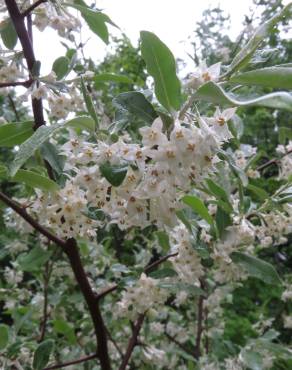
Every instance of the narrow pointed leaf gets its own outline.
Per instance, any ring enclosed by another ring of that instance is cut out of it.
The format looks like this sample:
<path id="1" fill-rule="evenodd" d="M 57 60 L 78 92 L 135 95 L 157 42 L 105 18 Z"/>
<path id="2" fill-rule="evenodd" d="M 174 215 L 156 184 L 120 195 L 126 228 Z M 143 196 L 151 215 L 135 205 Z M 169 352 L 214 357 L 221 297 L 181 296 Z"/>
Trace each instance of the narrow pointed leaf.
<path id="1" fill-rule="evenodd" d="M 2 40 L 5 47 L 11 50 L 13 50 L 17 43 L 18 38 L 17 35 L 15 28 L 11 20 L 9 19 L 8 19 L 4 21 L 2 27 L 0 31 Z"/>
<path id="2" fill-rule="evenodd" d="M 210 81 L 198 89 L 195 96 L 196 100 L 202 100 L 225 106 L 263 106 L 280 109 L 284 109 L 292 111 L 292 94 L 285 92 L 277 92 L 264 95 L 256 98 L 240 97 L 234 95 L 223 90 L 223 88 L 217 84 L 211 81 Z"/>
<path id="3" fill-rule="evenodd" d="M 83 80 L 82 78 L 81 81 L 81 86 L 82 92 L 86 106 L 88 112 L 94 121 L 97 128 L 99 125 L 99 121 L 94 105 L 91 97 L 87 90 L 87 89 Z"/>
<path id="4" fill-rule="evenodd" d="M 125 110 L 136 118 L 140 119 L 146 123 L 151 124 L 157 116 L 157 114 L 152 105 L 145 97 L 142 93 L 133 91 L 134 92 L 127 92 L 119 94 L 116 98 L 113 99 L 113 105 L 117 108 L 121 110 Z"/>
<path id="5" fill-rule="evenodd" d="M 57 124 L 50 126 L 42 126 L 37 129 L 32 136 L 21 145 L 10 168 L 10 172 L 11 176 L 14 176 L 22 165 L 26 162 L 27 159 L 31 157 L 37 148 L 38 148 L 45 142 L 49 139 L 51 135 L 64 125 L 60 123 L 61 124 Z"/>
<path id="6" fill-rule="evenodd" d="M 282 10 L 273 17 L 259 27 L 252 36 L 247 43 L 238 53 L 234 58 L 229 67 L 225 75 L 229 76 L 240 69 L 244 67 L 249 61 L 258 48 L 261 43 L 265 37 L 267 37 L 270 32 L 275 25 L 285 17 L 287 18 L 290 17 L 292 2 L 286 6 Z"/>
<path id="7" fill-rule="evenodd" d="M 206 221 L 211 225 L 215 224 L 214 223 L 213 219 L 209 213 L 207 208 L 201 199 L 193 195 L 187 195 L 182 198 L 183 203 L 184 203 L 192 208 L 193 211 L 199 215 Z"/>
<path id="8" fill-rule="evenodd" d="M 112 185 L 117 187 L 121 185 L 125 178 L 127 173 L 128 167 L 128 165 L 111 165 L 111 164 L 107 162 L 99 166 L 100 170 L 100 171 L 103 177 L 105 177 L 108 182 Z"/>
<path id="9" fill-rule="evenodd" d="M 124 75 L 115 74 L 111 73 L 101 73 L 103 74 L 99 74 L 95 75 L 94 80 L 96 83 L 105 82 L 112 82 L 121 83 L 132 84 L 133 82 L 131 79 Z"/>
<path id="10" fill-rule="evenodd" d="M 66 4 L 66 5 L 76 9 L 79 10 L 83 18 L 84 19 L 91 30 L 93 32 L 98 36 L 99 36 L 107 45 L 109 41 L 109 34 L 108 29 L 106 23 L 108 23 L 116 27 L 117 27 L 111 20 L 107 15 L 99 11 L 93 10 L 87 7 L 75 4 Z"/>
<path id="11" fill-rule="evenodd" d="M 55 124 L 51 126 L 42 126 L 37 129 L 26 141 L 21 144 L 13 162 L 10 167 L 10 175 L 14 176 L 20 168 L 34 153 L 36 149 L 37 149 L 49 139 L 52 135 L 63 127 L 72 125 L 73 127 L 78 125 L 82 126 L 86 126 L 86 129 L 92 128 L 92 120 L 89 121 L 90 117 L 84 116 L 78 116 L 73 119 L 66 122 L 62 123 Z"/>
<path id="12" fill-rule="evenodd" d="M 5 124 L 0 126 L 0 147 L 12 147 L 16 145 L 20 145 L 32 135 L 34 131 L 33 130 L 33 122 L 31 121 L 26 121 L 28 122 L 11 123 Z"/>
<path id="13" fill-rule="evenodd" d="M 47 177 L 38 174 L 32 171 L 24 170 L 20 169 L 11 180 L 15 182 L 19 182 L 24 183 L 29 186 L 33 188 L 37 188 L 41 189 L 45 191 L 53 191 L 58 190 L 59 187 L 57 183 Z"/>
<path id="14" fill-rule="evenodd" d="M 53 64 L 52 70 L 56 73 L 57 79 L 58 80 L 60 80 L 68 74 L 69 70 L 69 59 L 66 57 L 63 56 L 56 59 Z"/>
<path id="15" fill-rule="evenodd" d="M 4 324 L 0 324 L 0 351 L 4 349 L 7 345 L 9 340 L 9 330 L 8 326 Z"/>
<path id="16" fill-rule="evenodd" d="M 288 89 L 292 89 L 292 68 L 284 67 L 271 67 L 259 69 L 239 74 L 233 76 L 229 81 L 233 83 L 238 83 L 244 85 L 255 85 L 271 87 L 275 88 Z"/>
<path id="17" fill-rule="evenodd" d="M 42 370 L 46 366 L 49 361 L 50 355 L 54 348 L 54 341 L 50 339 L 48 339 L 39 344 L 34 354 L 33 363 L 33 369 L 36 370 Z"/>
<path id="18" fill-rule="evenodd" d="M 234 263 L 237 263 L 243 267 L 247 271 L 250 276 L 256 277 L 260 279 L 268 284 L 281 284 L 281 280 L 277 272 L 274 267 L 270 264 L 264 261 L 252 256 L 239 252 L 234 252 L 230 255 Z"/>
<path id="19" fill-rule="evenodd" d="M 176 74 L 176 66 L 174 57 L 168 47 L 153 33 L 147 31 L 143 31 L 140 33 L 141 39 L 141 48 L 142 56 L 146 63 L 147 69 L 150 75 L 154 78 L 155 86 L 155 94 L 160 103 L 169 111 L 178 110 L 181 104 L 181 86 Z"/>

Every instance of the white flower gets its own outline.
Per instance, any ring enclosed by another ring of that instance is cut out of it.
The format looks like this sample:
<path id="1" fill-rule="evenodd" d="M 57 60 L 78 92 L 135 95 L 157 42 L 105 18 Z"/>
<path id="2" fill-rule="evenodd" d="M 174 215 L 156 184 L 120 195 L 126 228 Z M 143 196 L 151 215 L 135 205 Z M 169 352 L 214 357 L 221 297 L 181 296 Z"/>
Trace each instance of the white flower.
<path id="1" fill-rule="evenodd" d="M 142 142 L 145 147 L 149 147 L 150 148 L 156 145 L 161 145 L 167 143 L 167 137 L 162 133 L 163 123 L 160 117 L 159 117 L 154 120 L 154 121 L 151 126 L 152 127 L 148 127 L 140 128 L 140 132 L 142 136 Z"/>
<path id="2" fill-rule="evenodd" d="M 214 117 L 208 118 L 204 118 L 211 127 L 213 131 L 218 138 L 219 140 L 223 140 L 226 141 L 232 138 L 233 136 L 230 131 L 228 127 L 227 122 L 234 116 L 236 109 L 237 108 L 229 108 L 221 112 L 219 108 L 220 107 L 217 107 L 215 112 Z"/>
<path id="3" fill-rule="evenodd" d="M 287 329 L 292 329 L 292 315 L 288 316 L 284 316 L 283 318 L 284 322 L 284 327 Z"/>
<path id="4" fill-rule="evenodd" d="M 207 82 L 212 81 L 216 82 L 218 79 L 220 75 L 221 64 L 220 62 L 212 65 L 208 67 L 205 61 L 203 61 L 198 67 L 196 71 L 192 74 L 189 80 L 186 85 L 188 87 L 195 89 L 199 87 L 201 85 Z"/>
<path id="5" fill-rule="evenodd" d="M 168 294 L 166 290 L 162 289 L 158 286 L 158 280 L 153 279 L 149 277 L 142 273 L 140 278 L 133 287 L 129 287 L 123 292 L 121 301 L 118 304 L 117 316 L 127 316 L 130 320 L 135 321 L 139 314 L 144 314 L 151 308 L 155 307 L 164 303 L 167 298 Z"/>

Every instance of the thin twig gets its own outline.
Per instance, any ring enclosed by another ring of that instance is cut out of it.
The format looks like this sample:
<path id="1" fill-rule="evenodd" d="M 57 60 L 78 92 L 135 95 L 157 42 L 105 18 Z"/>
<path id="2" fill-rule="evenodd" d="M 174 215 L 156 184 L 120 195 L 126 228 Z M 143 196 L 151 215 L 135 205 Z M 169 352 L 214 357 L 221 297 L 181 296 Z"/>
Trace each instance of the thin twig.
<path id="1" fill-rule="evenodd" d="M 11 87 L 22 86 L 27 88 L 30 87 L 33 81 L 33 79 L 28 79 L 30 80 L 22 81 L 9 81 L 0 83 L 0 88 Z"/>
<path id="2" fill-rule="evenodd" d="M 203 329 L 203 304 L 204 298 L 203 296 L 199 296 L 198 306 L 197 319 L 197 328 L 196 341 L 194 354 L 196 358 L 199 358 L 201 354 L 201 348 L 200 350 L 201 344 L 201 340 Z"/>
<path id="3" fill-rule="evenodd" d="M 107 335 L 110 341 L 111 341 L 118 352 L 120 355 L 122 359 L 124 356 L 121 349 L 114 338 L 112 336 L 108 329 L 106 328 Z"/>
<path id="4" fill-rule="evenodd" d="M 73 365 L 81 363 L 94 359 L 98 357 L 97 354 L 93 354 L 91 355 L 77 359 L 78 360 L 73 360 L 62 364 L 58 364 L 44 368 L 43 370 L 52 370 L 67 367 L 71 365 Z"/>
<path id="5" fill-rule="evenodd" d="M 26 17 L 32 13 L 32 11 L 43 3 L 45 3 L 49 0 L 39 0 L 37 1 L 28 8 L 22 13 L 21 12 L 22 17 Z"/>
<path id="6" fill-rule="evenodd" d="M 46 331 L 48 316 L 48 294 L 49 282 L 52 270 L 52 263 L 51 266 L 48 260 L 45 265 L 44 280 L 44 289 L 43 287 L 44 295 L 43 312 L 43 316 L 40 327 L 40 336 L 38 342 L 42 342 L 44 340 Z"/>
<path id="7" fill-rule="evenodd" d="M 196 357 L 192 351 L 187 348 L 181 343 L 178 341 L 173 337 L 166 332 L 165 333 L 166 337 L 171 341 L 174 343 L 179 347 L 185 352 L 195 358 L 196 358 Z"/>
<path id="8" fill-rule="evenodd" d="M 170 258 L 173 257 L 177 256 L 177 254 L 179 253 L 175 252 L 173 253 L 172 253 L 162 257 L 156 261 L 155 260 L 152 264 L 148 265 L 144 268 L 144 272 L 147 273 L 151 271 L 151 270 Z M 112 292 L 118 288 L 118 284 L 114 284 L 108 288 L 106 288 L 96 295 L 96 299 L 99 300 L 108 294 Z"/>
<path id="9" fill-rule="evenodd" d="M 124 370 L 126 369 L 133 351 L 135 346 L 137 345 L 137 339 L 140 331 L 142 327 L 143 322 L 145 317 L 145 314 L 140 314 L 135 325 L 133 329 L 133 332 L 131 337 L 129 340 L 125 356 L 124 357 L 122 363 L 119 368 L 119 370 Z"/>
<path id="10" fill-rule="evenodd" d="M 11 94 L 8 94 L 8 98 L 12 109 L 15 115 L 16 122 L 17 121 L 19 122 L 20 121 L 20 117 L 16 107 L 15 103 Z"/>
<path id="11" fill-rule="evenodd" d="M 144 272 L 150 272 L 151 270 L 159 265 L 165 261 L 172 257 L 174 257 L 178 255 L 178 252 L 173 252 L 175 253 L 172 253 L 162 257 L 159 259 L 148 265 L 144 268 Z"/>
<path id="12" fill-rule="evenodd" d="M 67 242 L 59 238 L 37 222 L 36 220 L 27 213 L 25 208 L 19 205 L 14 201 L 4 194 L 5 193 L 0 192 L 0 200 L 2 200 L 5 204 L 11 208 L 18 214 L 26 221 L 36 230 L 46 237 L 51 241 L 55 243 L 61 247 L 64 248 L 67 246 Z"/>
<path id="13" fill-rule="evenodd" d="M 261 165 L 256 168 L 257 171 L 260 171 L 267 167 L 268 167 L 273 164 L 277 164 L 279 161 L 279 160 L 292 153 L 292 149 L 291 149 L 284 154 L 284 155 L 279 158 L 274 158 L 265 163 Z"/>
<path id="14" fill-rule="evenodd" d="M 202 335 L 204 328 L 203 322 L 204 320 L 204 302 L 205 296 L 200 294 L 198 302 L 197 317 L 197 327 L 196 340 L 194 354 L 195 355 L 197 359 L 201 356 L 201 343 Z M 205 281 L 201 278 L 200 281 L 201 289 L 204 289 L 206 285 Z"/>

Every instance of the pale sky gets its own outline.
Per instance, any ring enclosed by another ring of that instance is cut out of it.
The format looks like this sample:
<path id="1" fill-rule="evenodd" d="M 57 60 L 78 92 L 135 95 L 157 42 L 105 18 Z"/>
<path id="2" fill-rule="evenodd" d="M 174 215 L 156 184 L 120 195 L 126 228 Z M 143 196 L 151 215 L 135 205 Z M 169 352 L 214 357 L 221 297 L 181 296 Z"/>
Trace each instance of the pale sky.
<path id="1" fill-rule="evenodd" d="M 214 7 L 219 5 L 231 15 L 231 37 L 234 38 L 241 32 L 244 15 L 249 13 L 249 9 L 253 0 L 211 0 L 207 1 L 201 0 L 98 0 L 97 5 L 120 27 L 121 31 L 109 26 L 110 33 L 116 35 L 123 31 L 135 45 L 141 30 L 145 30 L 153 32 L 170 48 L 176 58 L 188 59 L 187 52 L 192 50 L 187 40 L 194 30 L 196 22 L 200 20 L 202 11 L 210 5 Z M 53 61 L 59 56 L 64 55 L 65 51 L 64 47 L 59 43 L 59 38 L 55 31 L 46 29 L 43 33 L 39 33 L 35 35 L 36 57 L 42 61 L 42 74 L 50 72 Z M 85 50 L 86 54 L 90 54 L 95 61 L 102 60 L 106 51 L 106 46 L 98 37 L 90 32 L 84 27 L 83 36 L 82 34 L 83 41 L 90 39 Z"/>

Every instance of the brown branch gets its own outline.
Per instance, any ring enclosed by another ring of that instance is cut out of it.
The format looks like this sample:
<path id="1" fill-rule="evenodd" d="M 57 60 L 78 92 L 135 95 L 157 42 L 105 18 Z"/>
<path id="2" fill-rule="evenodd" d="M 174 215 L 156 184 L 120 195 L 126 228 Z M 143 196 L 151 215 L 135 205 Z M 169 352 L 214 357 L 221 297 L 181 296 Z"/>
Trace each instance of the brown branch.
<path id="1" fill-rule="evenodd" d="M 31 78 L 32 80 L 33 74 L 33 70 L 36 64 L 36 60 L 33 48 L 32 39 L 32 29 L 31 20 L 32 19 L 28 18 L 28 31 L 26 28 L 23 14 L 21 13 L 15 0 L 5 0 L 6 6 L 10 16 L 12 22 L 15 28 L 16 32 L 21 44 L 23 52 Z M 34 130 L 45 124 L 43 109 L 42 99 L 31 98 L 32 107 L 35 124 L 34 125 Z M 53 180 L 55 179 L 53 171 L 49 163 L 46 160 L 45 163 L 49 177 Z"/>
<path id="2" fill-rule="evenodd" d="M 46 0 L 39 0 L 37 1 L 28 8 L 22 13 L 21 12 L 22 17 L 26 17 L 30 15 L 34 9 L 41 5 L 42 3 L 46 3 L 48 1 Z"/>
<path id="3" fill-rule="evenodd" d="M 28 79 L 30 80 L 22 81 L 9 81 L 0 83 L 0 88 L 11 87 L 22 86 L 27 88 L 30 87 L 33 81 L 33 79 Z"/>
<path id="4" fill-rule="evenodd" d="M 90 312 L 91 318 L 94 325 L 94 329 L 97 342 L 97 354 L 100 361 L 101 367 L 104 370 L 109 370 L 111 369 L 109 356 L 108 352 L 107 341 L 107 335 L 106 330 L 100 310 L 98 301 L 96 300 L 96 296 L 91 287 L 81 261 L 80 254 L 75 239 L 68 239 L 66 243 L 65 252 L 69 258 L 70 264 L 81 291 L 87 304 L 88 308 Z"/>
<path id="5" fill-rule="evenodd" d="M 201 356 L 201 343 L 202 335 L 204 328 L 203 322 L 204 320 L 204 301 L 205 297 L 204 295 L 200 295 L 199 297 L 197 315 L 197 331 L 195 347 L 194 353 L 197 359 Z M 201 290 L 202 288 L 203 290 L 206 286 L 206 282 L 204 280 L 204 279 L 200 279 Z"/>
<path id="6" fill-rule="evenodd" d="M 11 208 L 25 220 L 36 230 L 45 236 L 51 241 L 59 245 L 69 258 L 70 264 L 77 282 L 87 304 L 94 327 L 94 330 L 97 342 L 97 354 L 100 361 L 102 370 L 109 370 L 111 369 L 107 345 L 107 335 L 99 307 L 98 301 L 96 300 L 96 296 L 91 287 L 84 269 L 82 263 L 76 241 L 75 239 L 69 239 L 65 241 L 59 238 L 42 226 L 26 212 L 27 211 L 0 191 L 0 199 Z"/>
<path id="7" fill-rule="evenodd" d="M 194 354 L 196 358 L 199 358 L 201 354 L 201 348 L 200 350 L 201 344 L 201 340 L 203 329 L 203 304 L 204 298 L 203 296 L 199 296 L 198 306 L 198 310 L 197 315 L 198 315 L 197 320 L 197 331 L 195 349 Z"/>
<path id="8" fill-rule="evenodd" d="M 173 337 L 165 331 L 165 333 L 164 333 L 168 339 L 174 343 L 179 347 L 185 352 L 195 358 L 197 358 L 192 351 L 187 348 L 181 343 L 178 341 Z"/>
<path id="9" fill-rule="evenodd" d="M 256 168 L 257 171 L 260 171 L 267 167 L 268 167 L 273 164 L 277 164 L 279 161 L 280 160 L 286 156 L 292 153 L 292 149 L 290 150 L 285 153 L 279 158 L 274 158 L 265 163 L 261 165 Z"/>
<path id="10" fill-rule="evenodd" d="M 14 26 L 22 47 L 23 53 L 26 60 L 27 66 L 32 77 L 33 73 L 33 69 L 35 65 L 36 60 L 32 44 L 27 30 L 25 25 L 24 18 L 20 11 L 16 2 L 16 0 L 5 0 L 6 5 L 9 15 Z M 33 113 L 35 121 L 35 129 L 45 124 L 44 116 L 43 111 L 42 99 L 38 99 L 32 98 L 32 105 Z"/>
<path id="11" fill-rule="evenodd" d="M 118 352 L 120 355 L 122 359 L 124 356 L 121 349 L 114 338 L 112 336 L 108 329 L 106 328 L 107 335 L 110 341 L 111 341 Z"/>
<path id="12" fill-rule="evenodd" d="M 17 109 L 15 103 L 11 94 L 8 94 L 8 97 L 10 104 L 15 116 L 15 120 L 18 121 L 20 121 L 20 117 Z"/>
<path id="13" fill-rule="evenodd" d="M 52 370 L 66 367 L 72 365 L 78 364 L 84 362 L 97 358 L 97 354 L 93 354 L 91 355 L 77 359 L 78 360 L 72 360 L 72 361 L 61 364 L 58 364 L 44 368 L 43 370 Z"/>
<path id="14" fill-rule="evenodd" d="M 165 261 L 172 257 L 174 257 L 178 255 L 178 252 L 173 252 L 175 253 L 172 253 L 162 257 L 159 259 L 148 265 L 144 268 L 144 272 L 146 273 L 151 271 L 151 270 L 159 265 Z"/>
<path id="15" fill-rule="evenodd" d="M 147 273 L 151 271 L 151 270 L 170 258 L 178 255 L 178 252 L 173 252 L 175 253 L 172 253 L 162 257 L 156 261 L 155 261 L 151 264 L 148 265 L 144 268 L 144 272 Z M 101 299 L 108 294 L 112 292 L 118 288 L 118 284 L 113 284 L 112 286 L 103 290 L 98 294 L 96 295 L 96 299 L 99 300 Z"/>
<path id="16" fill-rule="evenodd" d="M 137 339 L 140 331 L 142 327 L 143 322 L 145 317 L 145 314 L 140 314 L 135 325 L 133 329 L 133 332 L 131 337 L 129 340 L 125 356 L 124 357 L 122 363 L 119 368 L 119 370 L 124 370 L 126 369 L 133 351 L 135 346 L 137 345 Z"/>
<path id="17" fill-rule="evenodd" d="M 94 326 L 94 330 L 97 341 L 97 355 L 99 359 L 102 370 L 111 370 L 107 344 L 107 337 L 105 328 L 96 296 L 91 287 L 82 264 L 77 244 L 75 239 L 69 239 L 65 241 L 56 236 L 43 227 L 35 220 L 22 208 L 4 194 L 0 193 L 0 199 L 13 209 L 37 230 L 49 239 L 59 245 L 69 258 L 70 264 L 77 282 L 89 309 L 91 318 Z M 5 0 L 6 6 L 22 47 L 23 52 L 29 72 L 33 77 L 33 70 L 36 64 L 36 59 L 34 53 L 32 42 L 32 35 L 30 36 L 25 26 L 24 18 L 37 6 L 41 4 L 39 1 L 29 8 L 23 13 L 21 13 L 15 0 Z M 32 107 L 35 123 L 34 130 L 45 124 L 42 101 L 43 100 L 32 98 Z M 53 173 L 50 169 L 49 164 L 46 164 L 49 176 L 53 179 Z"/>
<path id="18" fill-rule="evenodd" d="M 46 331 L 48 316 L 48 294 L 49 282 L 52 270 L 52 263 L 50 266 L 49 261 L 45 264 L 44 279 L 44 289 L 43 287 L 44 295 L 43 312 L 43 316 L 40 327 L 40 336 L 38 342 L 42 342 L 44 340 Z M 50 244 L 49 242 L 48 245 Z"/>
<path id="19" fill-rule="evenodd" d="M 65 248 L 67 244 L 67 242 L 63 240 L 56 236 L 44 227 L 41 225 L 32 217 L 27 213 L 25 208 L 19 205 L 14 201 L 5 195 L 4 193 L 0 192 L 0 200 L 2 200 L 5 204 L 11 208 L 26 221 L 36 230 L 46 237 L 51 241 L 63 248 Z"/>

